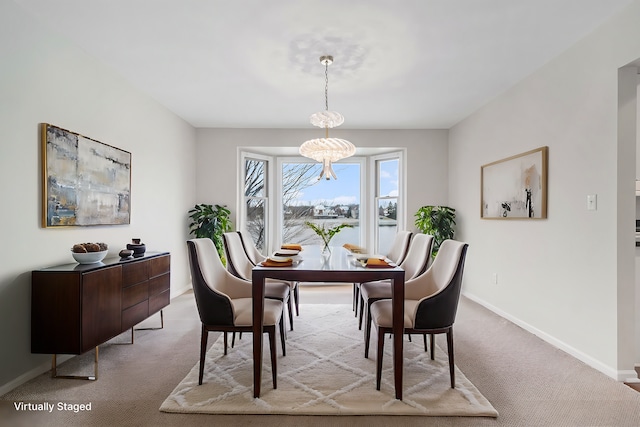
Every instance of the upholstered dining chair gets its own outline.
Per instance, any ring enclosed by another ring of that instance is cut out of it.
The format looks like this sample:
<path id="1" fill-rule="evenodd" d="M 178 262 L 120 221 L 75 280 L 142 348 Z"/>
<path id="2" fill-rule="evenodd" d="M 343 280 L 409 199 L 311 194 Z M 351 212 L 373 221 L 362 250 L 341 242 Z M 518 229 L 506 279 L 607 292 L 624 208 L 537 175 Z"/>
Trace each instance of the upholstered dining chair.
<path id="1" fill-rule="evenodd" d="M 395 236 L 390 250 L 388 254 L 386 254 L 386 258 L 399 265 L 404 259 L 408 251 L 409 246 L 413 233 L 405 230 L 400 230 Z M 353 307 L 356 317 L 358 314 L 358 307 L 360 287 L 360 283 L 353 283 Z"/>
<path id="2" fill-rule="evenodd" d="M 257 248 L 251 236 L 247 237 L 238 231 L 240 238 L 243 243 L 246 253 L 249 259 L 254 266 L 265 260 L 266 258 Z M 282 281 L 290 285 L 290 294 L 293 294 L 293 298 L 296 311 L 296 315 L 299 316 L 299 283 L 296 281 Z M 291 321 L 291 330 L 293 330 L 293 324 Z"/>
<path id="3" fill-rule="evenodd" d="M 408 253 L 404 260 L 399 266 L 405 270 L 405 282 L 417 277 L 425 272 L 430 259 L 434 240 L 434 236 L 419 233 L 414 235 L 411 241 Z M 370 310 L 371 305 L 376 301 L 392 298 L 392 292 L 390 280 L 362 283 L 360 287 L 360 306 L 359 327 L 361 328 L 363 317 L 365 310 L 367 319 L 365 327 L 365 358 L 368 358 L 371 324 L 372 320 Z"/>
<path id="4" fill-rule="evenodd" d="M 431 335 L 431 359 L 434 360 L 434 334 L 446 333 L 451 387 L 455 389 L 455 375 L 453 333 L 453 328 L 461 289 L 464 266 L 468 244 L 452 240 L 444 240 L 434 261 L 425 273 L 405 283 L 404 320 L 404 333 L 427 334 Z M 392 326 L 392 300 L 385 299 L 374 302 L 370 308 L 373 323 L 378 332 L 376 380 L 376 389 L 380 389 L 383 354 L 384 346 L 384 337 L 386 333 L 393 333 Z"/>
<path id="5" fill-rule="evenodd" d="M 227 355 L 227 332 L 251 332 L 253 316 L 252 303 L 252 291 L 251 284 L 232 275 L 223 266 L 217 251 L 211 239 L 205 238 L 187 240 L 192 283 L 198 311 L 202 325 L 201 337 L 199 376 L 198 385 L 203 383 L 204 366 L 208 336 L 209 332 L 213 331 L 222 332 L 224 337 L 224 354 Z M 276 300 L 264 300 L 264 332 L 268 334 L 271 358 L 273 387 L 277 389 L 277 369 L 275 335 L 275 324 L 282 324 L 283 302 Z M 281 340 L 284 341 L 283 326 L 280 326 Z"/>
<path id="6" fill-rule="evenodd" d="M 227 261 L 227 268 L 231 274 L 250 283 L 252 280 L 252 270 L 254 265 L 250 260 L 246 252 L 239 233 L 237 232 L 228 232 L 223 234 L 223 240 L 224 250 Z M 265 283 L 265 299 L 276 299 L 283 302 L 288 308 L 291 328 L 293 330 L 293 321 L 292 306 L 290 296 L 290 286 L 287 282 L 268 279 Z M 283 341 L 283 352 L 286 352 L 285 347 Z"/>

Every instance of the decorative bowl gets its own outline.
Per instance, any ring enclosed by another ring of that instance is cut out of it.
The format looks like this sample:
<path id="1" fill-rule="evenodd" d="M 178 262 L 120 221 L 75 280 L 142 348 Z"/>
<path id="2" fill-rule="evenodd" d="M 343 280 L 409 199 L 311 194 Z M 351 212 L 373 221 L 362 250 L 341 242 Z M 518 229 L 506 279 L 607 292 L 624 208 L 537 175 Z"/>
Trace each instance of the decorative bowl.
<path id="1" fill-rule="evenodd" d="M 74 259 L 80 264 L 90 264 L 102 261 L 106 256 L 109 250 L 105 250 L 106 251 L 80 253 L 71 252 Z"/>

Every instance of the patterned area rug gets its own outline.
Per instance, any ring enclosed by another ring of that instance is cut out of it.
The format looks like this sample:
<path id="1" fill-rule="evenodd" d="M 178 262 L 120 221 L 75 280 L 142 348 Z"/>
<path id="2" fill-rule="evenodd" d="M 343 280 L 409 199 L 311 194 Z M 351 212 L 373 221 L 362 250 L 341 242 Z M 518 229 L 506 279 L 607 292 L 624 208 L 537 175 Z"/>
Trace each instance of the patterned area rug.
<path id="1" fill-rule="evenodd" d="M 207 354 L 203 384 L 198 386 L 198 363 L 162 404 L 160 410 L 166 412 L 190 413 L 232 414 L 355 415 L 375 415 L 474 416 L 498 417 L 497 411 L 456 366 L 456 389 L 450 389 L 447 355 L 441 348 L 436 347 L 436 360 L 432 361 L 422 345 L 422 337 L 414 336 L 413 343 L 405 339 L 404 388 L 402 402 L 394 398 L 391 339 L 386 339 L 381 391 L 375 389 L 375 357 L 376 339 L 373 333 L 369 360 L 364 358 L 363 332 L 357 329 L 357 321 L 349 305 L 319 305 L 301 305 L 300 316 L 294 318 L 294 331 L 288 331 L 286 343 L 287 355 L 282 357 L 281 344 L 278 338 L 278 390 L 272 387 L 267 336 L 264 341 L 265 346 L 261 398 L 255 399 L 252 394 L 252 342 L 250 334 L 245 334 L 224 357 L 222 336 L 215 342 Z M 199 342 L 194 342 L 194 356 L 198 353 Z"/>

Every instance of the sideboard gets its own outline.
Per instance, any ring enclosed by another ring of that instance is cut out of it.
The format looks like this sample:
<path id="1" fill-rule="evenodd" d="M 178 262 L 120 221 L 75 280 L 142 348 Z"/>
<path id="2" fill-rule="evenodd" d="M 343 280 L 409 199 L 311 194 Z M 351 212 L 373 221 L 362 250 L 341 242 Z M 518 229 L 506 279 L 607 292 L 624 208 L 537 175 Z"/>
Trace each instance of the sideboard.
<path id="1" fill-rule="evenodd" d="M 32 271 L 31 318 L 31 353 L 54 354 L 53 368 L 55 377 L 55 354 L 81 354 L 95 348 L 97 366 L 97 347 L 159 311 L 170 303 L 170 254 L 166 252 L 147 252 L 143 256 L 129 259 L 107 258 L 103 262 L 91 264 L 66 264 Z"/>

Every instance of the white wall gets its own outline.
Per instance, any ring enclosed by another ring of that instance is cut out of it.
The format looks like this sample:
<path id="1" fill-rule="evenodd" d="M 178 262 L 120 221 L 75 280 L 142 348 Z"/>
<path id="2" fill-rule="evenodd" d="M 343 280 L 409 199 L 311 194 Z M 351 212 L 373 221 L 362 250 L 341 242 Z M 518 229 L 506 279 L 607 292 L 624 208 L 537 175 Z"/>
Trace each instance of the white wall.
<path id="1" fill-rule="evenodd" d="M 237 183 L 238 152 L 240 147 L 298 147 L 302 142 L 319 136 L 319 130 L 312 128 L 308 130 L 288 129 L 197 129 L 197 197 L 198 203 L 225 204 L 232 210 L 234 225 L 238 199 Z M 421 205 L 448 204 L 448 189 L 446 184 L 447 170 L 446 158 L 448 154 L 446 130 L 341 130 L 332 130 L 331 136 L 347 139 L 359 147 L 391 147 L 406 148 L 407 174 L 407 228 L 413 229 L 414 214 Z"/>
<path id="2" fill-rule="evenodd" d="M 0 2 L 0 128 L 2 132 L 0 143 L 0 180 L 2 184 L 2 208 L 0 260 L 0 394 L 32 376 L 50 368 L 50 356 L 30 354 L 30 270 L 73 261 L 68 250 L 73 243 L 85 241 L 105 241 L 110 247 L 109 256 L 115 256 L 134 237 L 141 237 L 149 250 L 171 251 L 172 255 L 171 291 L 174 296 L 190 285 L 186 254 L 187 222 L 186 213 L 195 201 L 195 131 L 191 126 L 131 87 L 123 79 L 56 35 L 45 31 L 43 25 L 30 19 L 12 2 Z M 39 126 L 42 122 L 51 123 L 128 151 L 132 153 L 131 225 L 53 229 L 41 229 L 41 176 Z"/>
<path id="3" fill-rule="evenodd" d="M 450 204 L 458 210 L 460 236 L 470 244 L 465 273 L 465 293 L 611 376 L 620 379 L 631 374 L 636 358 L 634 340 L 634 249 L 632 236 L 635 214 L 633 182 L 635 175 L 635 143 L 619 142 L 618 115 L 618 69 L 640 57 L 640 3 L 636 2 L 617 17 L 532 75 L 451 129 L 449 141 Z M 535 221 L 480 220 L 480 165 L 545 145 L 549 146 L 549 180 L 548 219 Z M 597 194 L 598 210 L 586 210 L 587 194 Z M 498 273 L 498 285 L 492 284 L 492 273 Z"/>

